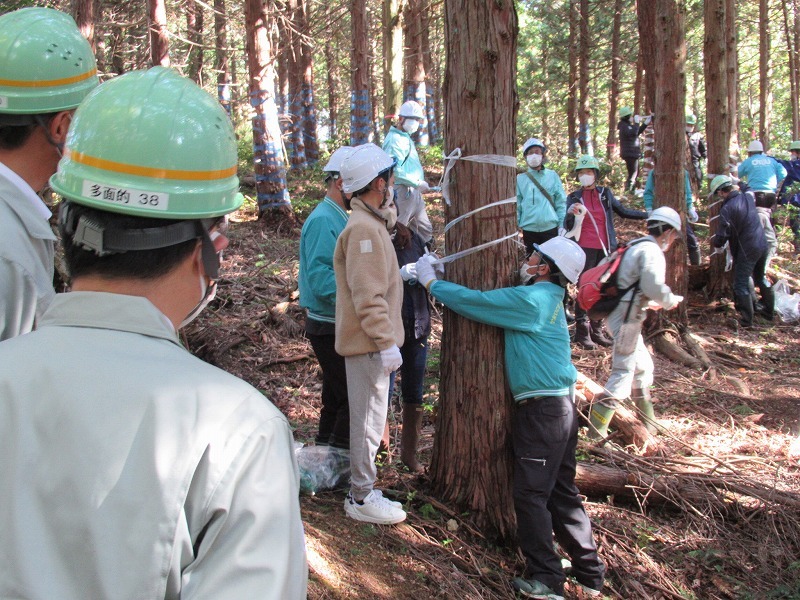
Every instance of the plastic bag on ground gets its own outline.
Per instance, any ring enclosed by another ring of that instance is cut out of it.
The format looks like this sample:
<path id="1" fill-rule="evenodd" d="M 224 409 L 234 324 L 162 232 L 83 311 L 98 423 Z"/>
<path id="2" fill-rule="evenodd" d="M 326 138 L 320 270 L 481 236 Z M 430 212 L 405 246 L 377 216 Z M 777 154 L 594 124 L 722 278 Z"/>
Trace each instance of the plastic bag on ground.
<path id="1" fill-rule="evenodd" d="M 350 464 L 349 451 L 329 446 L 304 446 L 295 450 L 300 476 L 300 493 L 313 495 L 321 491 L 335 489 L 348 486 L 350 476 Z"/>
<path id="2" fill-rule="evenodd" d="M 788 323 L 800 320 L 800 294 L 796 293 L 792 294 L 789 286 L 786 280 L 780 279 L 773 287 L 775 298 L 775 310 L 783 323 Z"/>

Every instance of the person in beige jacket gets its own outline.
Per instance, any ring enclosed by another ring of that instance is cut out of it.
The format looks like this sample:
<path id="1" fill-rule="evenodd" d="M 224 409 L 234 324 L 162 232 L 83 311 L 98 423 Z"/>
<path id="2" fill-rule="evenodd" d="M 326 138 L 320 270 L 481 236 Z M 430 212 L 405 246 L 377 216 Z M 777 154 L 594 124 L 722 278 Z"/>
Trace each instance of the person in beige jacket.
<path id="1" fill-rule="evenodd" d="M 394 227 L 397 219 L 393 189 L 395 160 L 374 144 L 366 144 L 356 148 L 340 167 L 344 192 L 352 195 L 352 213 L 345 228 L 338 238 L 334 255 L 334 267 L 336 278 L 336 351 L 345 358 L 350 416 L 351 489 L 344 504 L 346 514 L 356 520 L 380 524 L 393 524 L 403 521 L 406 516 L 399 503 L 388 500 L 374 485 L 377 475 L 374 463 L 387 417 L 389 376 L 403 364 L 399 347 L 405 338 L 401 315 L 403 288 L 395 253 L 388 231 Z"/>

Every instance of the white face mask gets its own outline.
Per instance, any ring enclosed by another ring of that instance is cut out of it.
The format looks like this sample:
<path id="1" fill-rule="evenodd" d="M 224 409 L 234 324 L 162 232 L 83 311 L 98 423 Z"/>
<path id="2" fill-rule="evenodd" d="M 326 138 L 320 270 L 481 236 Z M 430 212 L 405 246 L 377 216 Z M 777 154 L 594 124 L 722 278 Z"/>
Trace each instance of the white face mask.
<path id="1" fill-rule="evenodd" d="M 416 119 L 406 118 L 402 125 L 403 130 L 412 135 L 417 132 L 420 126 L 420 122 Z"/>
<path id="2" fill-rule="evenodd" d="M 206 283 L 206 279 L 204 274 L 200 274 L 200 284 L 202 292 L 202 297 L 200 301 L 195 307 L 184 319 L 180 324 L 179 329 L 185 327 L 199 316 L 199 315 L 216 296 L 217 286 L 217 282 L 213 281 L 209 284 Z"/>
<path id="3" fill-rule="evenodd" d="M 543 156 L 540 154 L 532 153 L 526 156 L 526 161 L 530 168 L 536 168 L 541 165 Z"/>
<path id="4" fill-rule="evenodd" d="M 584 187 L 589 187 L 593 185 L 595 181 L 595 176 L 592 174 L 581 174 L 578 178 L 580 184 Z"/>

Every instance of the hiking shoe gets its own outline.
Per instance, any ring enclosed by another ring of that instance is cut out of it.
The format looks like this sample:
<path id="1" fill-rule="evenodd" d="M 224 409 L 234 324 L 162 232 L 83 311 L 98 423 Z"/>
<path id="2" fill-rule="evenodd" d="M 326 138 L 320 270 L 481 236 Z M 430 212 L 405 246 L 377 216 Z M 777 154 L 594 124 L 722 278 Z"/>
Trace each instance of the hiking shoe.
<path id="1" fill-rule="evenodd" d="M 543 583 L 533 579 L 525 579 L 520 577 L 513 580 L 512 585 L 515 591 L 523 598 L 530 598 L 536 600 L 564 600 L 563 596 L 555 592 Z"/>
<path id="2" fill-rule="evenodd" d="M 373 492 L 380 496 L 387 502 L 399 509 L 402 509 L 403 505 L 402 503 L 397 501 L 393 501 L 383 495 L 382 491 L 378 489 L 374 489 Z"/>
<path id="3" fill-rule="evenodd" d="M 363 501 L 359 502 L 354 499 L 349 493 L 344 503 L 344 508 L 347 515 L 354 520 L 377 524 L 389 525 L 401 522 L 406 519 L 406 513 L 402 509 L 397 507 L 393 502 L 383 497 L 379 490 L 372 490 Z"/>
<path id="4" fill-rule="evenodd" d="M 579 582 L 578 581 L 578 586 L 582 591 L 584 596 L 590 598 L 600 598 L 604 595 L 601 590 L 594 589 L 587 586 Z"/>

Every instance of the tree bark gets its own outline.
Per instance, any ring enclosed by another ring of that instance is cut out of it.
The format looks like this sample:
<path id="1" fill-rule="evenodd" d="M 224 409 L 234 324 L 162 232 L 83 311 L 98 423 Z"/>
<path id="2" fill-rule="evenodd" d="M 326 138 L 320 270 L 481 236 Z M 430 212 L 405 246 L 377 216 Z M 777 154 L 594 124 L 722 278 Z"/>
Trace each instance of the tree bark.
<path id="1" fill-rule="evenodd" d="M 569 62 L 567 108 L 568 152 L 570 156 L 576 156 L 579 150 L 578 135 L 578 107 L 577 96 L 579 88 L 578 73 L 578 44 L 579 16 L 577 0 L 569 0 L 567 7 L 569 27 L 569 47 L 568 56 Z"/>
<path id="2" fill-rule="evenodd" d="M 337 89 L 340 80 L 339 73 L 339 65 L 334 51 L 333 42 L 329 36 L 325 41 L 324 50 L 325 62 L 326 62 L 328 106 L 328 121 L 329 137 L 334 141 L 339 140 L 338 97 Z M 332 14 L 331 4 L 327 4 L 325 9 L 326 19 L 330 21 Z"/>
<path id="3" fill-rule="evenodd" d="M 435 493 L 444 500 L 471 512 L 481 529 L 508 539 L 516 530 L 511 489 L 512 463 L 510 432 L 512 407 L 504 376 L 502 331 L 469 321 L 446 310 L 442 344 L 440 408 L 430 474 Z M 465 156 L 486 153 L 515 155 L 515 118 L 519 104 L 515 88 L 516 70 L 517 16 L 514 1 L 445 0 L 445 40 L 447 51 L 444 92 L 446 154 L 458 146 Z M 484 204 L 484 198 L 508 198 L 514 193 L 515 169 L 458 160 L 451 172 L 450 187 L 453 204 L 445 210 L 448 221 Z M 449 265 L 449 279 L 473 288 L 489 289 L 508 284 L 518 258 L 517 249 L 509 242 L 466 257 Z M 504 206 L 459 224 L 447 233 L 446 246 L 450 253 L 507 235 L 515 230 L 515 209 Z"/>
<path id="4" fill-rule="evenodd" d="M 427 102 L 426 98 L 427 94 L 425 64 L 423 56 L 424 52 L 422 41 L 423 37 L 422 30 L 422 22 L 423 0 L 407 0 L 404 12 L 404 43 L 405 87 L 405 100 L 413 100 L 419 103 L 425 112 Z M 427 119 L 420 123 L 419 129 L 412 137 L 419 146 L 428 146 Z"/>
<path id="5" fill-rule="evenodd" d="M 582 154 L 594 155 L 592 144 L 589 120 L 590 116 L 589 101 L 589 72 L 590 50 L 589 17 L 589 0 L 580 0 L 579 35 L 579 142 Z"/>
<path id="6" fill-rule="evenodd" d="M 794 43 L 789 15 L 789 6 L 792 6 L 794 17 L 794 0 L 791 3 L 787 2 L 782 2 L 782 11 L 785 42 L 787 50 L 788 66 L 790 85 L 791 104 L 792 114 L 792 139 L 797 139 L 800 122 L 800 105 L 798 97 L 797 54 L 797 49 Z"/>
<path id="7" fill-rule="evenodd" d="M 388 132 L 391 120 L 398 112 L 403 99 L 403 30 L 401 16 L 404 4 L 401 0 L 383 0 L 382 8 L 383 12 L 383 58 L 384 74 L 383 78 L 384 98 L 384 133 Z"/>
<path id="8" fill-rule="evenodd" d="M 657 93 L 656 71 L 657 63 L 655 44 L 649 42 L 654 39 L 656 27 L 656 2 L 652 0 L 636 0 L 638 19 L 638 25 L 640 45 L 640 51 L 644 73 L 644 81 L 645 95 L 642 105 L 642 114 L 651 114 L 654 109 L 654 103 Z"/>
<path id="9" fill-rule="evenodd" d="M 148 10 L 148 24 L 150 35 L 150 60 L 152 66 L 157 66 L 170 67 L 168 32 L 166 14 L 165 0 L 147 0 Z"/>
<path id="10" fill-rule="evenodd" d="M 759 123 L 759 136 L 766 152 L 770 146 L 771 113 L 772 103 L 771 83 L 770 42 L 769 4 L 768 0 L 759 0 L 759 9 L 759 93 L 760 114 Z"/>
<path id="11" fill-rule="evenodd" d="M 217 90 L 219 102 L 223 106 L 230 116 L 232 115 L 231 106 L 231 72 L 229 58 L 229 51 L 227 43 L 227 16 L 225 0 L 214 0 L 214 20 L 215 42 L 215 70 L 217 74 Z"/>
<path id="12" fill-rule="evenodd" d="M 618 157 L 617 139 L 616 130 L 616 119 L 618 103 L 620 83 L 619 79 L 620 75 L 620 69 L 622 58 L 620 54 L 621 23 L 623 0 L 615 0 L 612 29 L 611 52 L 611 63 L 610 68 L 611 78 L 609 96 L 608 131 L 606 149 L 607 161 L 610 163 Z"/>
<path id="13" fill-rule="evenodd" d="M 304 10 L 302 0 L 288 0 L 285 5 L 287 13 L 285 17 L 286 24 L 283 28 L 283 40 L 286 45 L 288 84 L 288 118 L 287 126 L 290 140 L 288 144 L 290 159 L 290 165 L 292 169 L 304 169 L 308 167 L 306 156 L 305 140 L 303 129 L 304 110 L 303 95 L 304 69 L 303 48 L 303 38 L 305 26 Z"/>
<path id="14" fill-rule="evenodd" d="M 190 43 L 187 60 L 188 66 L 188 76 L 199 85 L 203 86 L 203 57 L 204 53 L 203 42 L 204 14 L 203 6 L 199 4 L 196 0 L 189 0 L 186 6 L 187 38 Z"/>
<path id="15" fill-rule="evenodd" d="M 434 70 L 430 39 L 431 16 L 432 4 L 427 0 L 424 1 L 421 11 L 421 43 L 423 62 L 423 67 L 425 72 L 426 102 L 424 106 L 426 117 L 426 130 L 429 143 L 434 143 L 439 137 L 438 127 L 436 117 L 434 93 L 434 88 L 431 82 Z"/>
<path id="16" fill-rule="evenodd" d="M 283 213 L 290 204 L 286 181 L 277 108 L 274 95 L 275 81 L 274 58 L 269 33 L 274 24 L 275 7 L 273 3 L 260 0 L 245 0 L 246 53 L 248 62 L 250 103 L 253 111 L 252 120 L 257 201 L 259 209 L 259 217 L 275 209 Z"/>
<path id="17" fill-rule="evenodd" d="M 372 141 L 373 137 L 371 119 L 372 111 L 369 81 L 370 77 L 369 58 L 369 41 L 370 37 L 366 0 L 352 0 L 351 7 L 352 39 L 351 64 L 351 145 L 356 146 Z"/>
<path id="18" fill-rule="evenodd" d="M 727 94 L 729 106 L 726 113 L 729 121 L 726 125 L 728 148 L 728 157 L 727 170 L 719 172 L 729 173 L 737 167 L 739 155 L 739 144 L 742 137 L 740 132 L 739 105 L 739 80 L 737 6 L 736 0 L 725 0 L 725 26 L 724 30 L 726 50 Z M 717 113 L 706 113 L 712 115 Z"/>
<path id="19" fill-rule="evenodd" d="M 90 45 L 93 53 L 97 54 L 97 45 L 95 37 L 95 23 L 96 19 L 95 14 L 95 0 L 72 0 L 72 5 L 71 12 L 82 35 L 86 38 Z"/>

